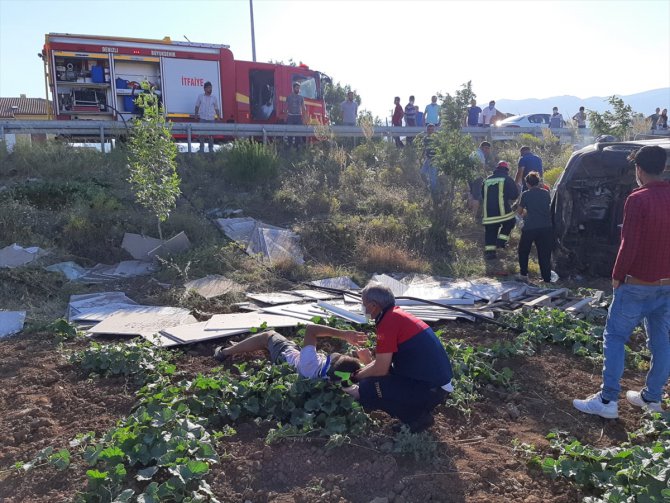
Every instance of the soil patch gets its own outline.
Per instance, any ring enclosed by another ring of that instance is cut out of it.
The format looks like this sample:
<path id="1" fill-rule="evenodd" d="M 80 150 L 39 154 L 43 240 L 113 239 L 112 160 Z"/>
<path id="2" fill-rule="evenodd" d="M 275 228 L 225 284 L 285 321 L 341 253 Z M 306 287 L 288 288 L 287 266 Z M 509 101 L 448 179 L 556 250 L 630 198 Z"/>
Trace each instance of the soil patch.
<path id="1" fill-rule="evenodd" d="M 432 440 L 437 443 L 438 457 L 434 463 L 418 462 L 413 458 L 391 453 L 393 421 L 384 414 L 375 414 L 379 425 L 366 435 L 340 447 L 325 449 L 325 439 L 287 440 L 268 446 L 264 441 L 268 427 L 251 422 L 237 426 L 238 434 L 220 441 L 217 447 L 222 462 L 213 466 L 207 479 L 218 498 L 225 502 L 342 502 L 367 503 L 376 499 L 395 503 L 520 501 L 531 502 L 574 502 L 582 495 L 566 482 L 555 482 L 527 466 L 513 450 L 513 439 L 547 448 L 546 434 L 553 430 L 567 431 L 582 441 L 599 446 L 615 446 L 626 439 L 626 432 L 638 428 L 640 415 L 622 402 L 619 421 L 608 421 L 580 414 L 572 408 L 571 399 L 593 393 L 600 384 L 600 367 L 559 347 L 544 347 L 537 355 L 499 361 L 499 366 L 513 369 L 518 391 L 509 391 L 488 385 L 483 391 L 484 399 L 473 405 L 470 417 L 443 405 L 437 409 L 435 425 L 429 430 Z M 77 434 L 89 431 L 104 433 L 133 409 L 135 388 L 124 379 L 86 379 L 62 356 L 52 336 L 35 334 L 11 337 L 0 341 L 0 412 L 0 501 L 8 503 L 69 501 L 86 486 L 85 466 L 76 465 L 62 473 L 47 465 L 25 472 L 11 468 L 16 462 L 31 460 L 43 447 L 65 448 Z M 215 364 L 211 356 L 215 343 L 198 345 L 184 351 L 177 361 L 178 368 L 190 374 L 209 371 Z M 505 336 L 483 325 L 448 324 L 447 336 L 461 338 L 477 346 Z M 642 373 L 626 374 L 623 385 L 637 390 L 642 384 Z"/>

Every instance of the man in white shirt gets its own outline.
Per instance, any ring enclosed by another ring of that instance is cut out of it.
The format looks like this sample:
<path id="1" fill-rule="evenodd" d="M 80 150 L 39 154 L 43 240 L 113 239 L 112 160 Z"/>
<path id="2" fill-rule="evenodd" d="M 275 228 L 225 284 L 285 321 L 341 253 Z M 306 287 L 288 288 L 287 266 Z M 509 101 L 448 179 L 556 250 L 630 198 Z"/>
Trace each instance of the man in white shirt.
<path id="1" fill-rule="evenodd" d="M 342 113 L 342 121 L 343 125 L 348 126 L 355 126 L 357 117 L 358 103 L 354 99 L 354 94 L 351 90 L 347 94 L 347 99 L 342 102 L 340 106 Z"/>
<path id="2" fill-rule="evenodd" d="M 212 95 L 212 84 L 208 81 L 203 85 L 204 94 L 200 94 L 197 99 L 195 107 L 195 119 L 202 123 L 214 123 L 217 116 L 221 117 L 220 111 L 217 98 Z M 207 136 L 209 152 L 213 152 L 213 136 Z M 205 136 L 200 135 L 200 147 L 199 152 L 204 153 L 204 144 Z"/>
<path id="3" fill-rule="evenodd" d="M 271 330 L 250 336 L 236 344 L 225 348 L 223 346 L 216 348 L 214 357 L 217 361 L 222 362 L 234 355 L 266 350 L 270 353 L 270 361 L 274 364 L 287 363 L 295 368 L 299 375 L 306 378 L 323 379 L 333 379 L 336 371 L 348 373 L 352 373 L 360 368 L 361 362 L 368 363 L 372 358 L 369 350 L 363 349 L 358 351 L 359 359 L 338 353 L 326 354 L 316 351 L 316 340 L 320 337 L 331 337 L 341 339 L 353 345 L 357 346 L 366 342 L 367 338 L 366 334 L 361 332 L 340 330 L 322 325 L 310 325 L 306 328 L 302 350 L 294 342 Z"/>
<path id="4" fill-rule="evenodd" d="M 489 127 L 493 124 L 498 113 L 495 107 L 495 101 L 489 101 L 489 106 L 483 109 L 481 113 L 483 127 Z"/>

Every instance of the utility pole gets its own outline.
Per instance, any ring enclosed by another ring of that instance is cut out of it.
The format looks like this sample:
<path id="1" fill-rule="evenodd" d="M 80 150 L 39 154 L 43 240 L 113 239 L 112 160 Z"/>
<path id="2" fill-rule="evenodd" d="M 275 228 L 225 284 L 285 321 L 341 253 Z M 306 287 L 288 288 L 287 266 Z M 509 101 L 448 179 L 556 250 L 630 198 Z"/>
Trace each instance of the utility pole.
<path id="1" fill-rule="evenodd" d="M 252 51 L 252 56 L 253 62 L 256 62 L 255 36 L 254 24 L 253 5 L 253 0 L 249 0 L 250 12 L 251 31 Z"/>

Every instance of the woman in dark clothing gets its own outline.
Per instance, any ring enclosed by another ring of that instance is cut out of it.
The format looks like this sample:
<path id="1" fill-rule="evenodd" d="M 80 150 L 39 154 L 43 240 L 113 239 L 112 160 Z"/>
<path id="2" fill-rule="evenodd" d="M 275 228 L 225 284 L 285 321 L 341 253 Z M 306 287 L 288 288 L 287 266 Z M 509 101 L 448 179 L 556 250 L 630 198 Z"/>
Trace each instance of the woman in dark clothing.
<path id="1" fill-rule="evenodd" d="M 528 271 L 528 262 L 532 244 L 536 246 L 541 275 L 545 283 L 551 280 L 551 252 L 553 245 L 553 232 L 550 208 L 550 192 L 540 186 L 540 174 L 534 170 L 525 177 L 526 186 L 530 189 L 522 193 L 517 212 L 524 218 L 524 222 L 519 243 L 518 254 L 521 279 L 527 279 Z"/>

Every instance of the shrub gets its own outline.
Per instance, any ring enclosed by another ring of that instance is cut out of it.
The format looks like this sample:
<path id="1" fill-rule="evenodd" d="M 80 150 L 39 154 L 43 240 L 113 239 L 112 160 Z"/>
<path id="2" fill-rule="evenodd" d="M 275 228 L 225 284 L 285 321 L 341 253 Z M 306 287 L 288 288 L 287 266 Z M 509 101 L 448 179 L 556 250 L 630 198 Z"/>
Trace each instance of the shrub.
<path id="1" fill-rule="evenodd" d="M 278 158 L 274 147 L 250 140 L 236 140 L 228 153 L 226 162 L 224 166 L 224 170 L 227 177 L 232 183 L 248 186 L 252 186 L 258 184 L 266 184 L 276 179 L 278 174 Z"/>
<path id="2" fill-rule="evenodd" d="M 556 167 L 548 170 L 544 172 L 543 178 L 545 183 L 552 187 L 554 186 L 559 177 L 562 173 L 564 169 L 563 167 Z"/>
<path id="3" fill-rule="evenodd" d="M 31 245 L 35 244 L 34 227 L 38 220 L 38 212 L 30 205 L 15 200 L 10 197 L 0 198 L 0 245 L 3 246 L 11 244 L 15 242 L 22 244 L 30 243 Z"/>

